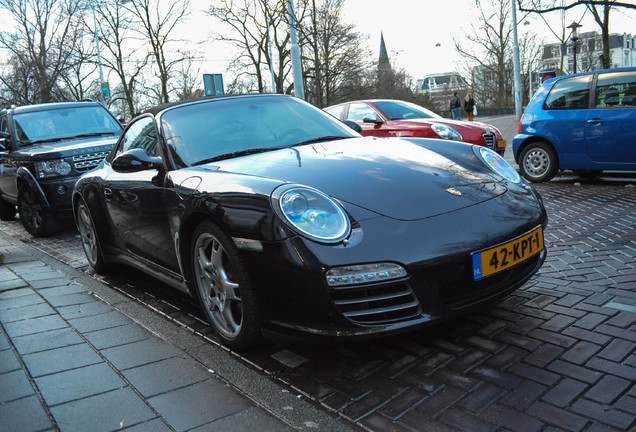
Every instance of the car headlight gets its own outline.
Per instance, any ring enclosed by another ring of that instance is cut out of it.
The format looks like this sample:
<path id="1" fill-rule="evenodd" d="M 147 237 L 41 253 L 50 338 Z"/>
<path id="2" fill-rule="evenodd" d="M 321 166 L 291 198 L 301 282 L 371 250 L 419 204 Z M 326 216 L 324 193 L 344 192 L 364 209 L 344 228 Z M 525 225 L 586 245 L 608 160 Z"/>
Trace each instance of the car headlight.
<path id="1" fill-rule="evenodd" d="M 460 141 L 464 140 L 461 134 L 455 130 L 445 125 L 439 124 L 433 124 L 432 129 L 437 135 L 444 139 L 455 140 Z"/>
<path id="2" fill-rule="evenodd" d="M 494 172 L 510 181 L 517 183 L 521 183 L 521 178 L 517 171 L 501 156 L 492 150 L 486 147 L 479 147 L 478 153 L 483 162 L 491 168 Z"/>
<path id="3" fill-rule="evenodd" d="M 67 161 L 59 159 L 60 160 L 52 160 L 37 162 L 36 167 L 39 178 L 45 178 L 61 176 L 65 176 L 70 174 L 72 169 L 71 165 Z"/>
<path id="4" fill-rule="evenodd" d="M 349 235 L 351 228 L 349 219 L 340 205 L 326 195 L 317 190 L 302 186 L 294 186 L 284 191 L 277 199 L 278 206 L 286 222 L 296 231 L 300 234 L 318 242 L 333 243 L 339 242 Z"/>

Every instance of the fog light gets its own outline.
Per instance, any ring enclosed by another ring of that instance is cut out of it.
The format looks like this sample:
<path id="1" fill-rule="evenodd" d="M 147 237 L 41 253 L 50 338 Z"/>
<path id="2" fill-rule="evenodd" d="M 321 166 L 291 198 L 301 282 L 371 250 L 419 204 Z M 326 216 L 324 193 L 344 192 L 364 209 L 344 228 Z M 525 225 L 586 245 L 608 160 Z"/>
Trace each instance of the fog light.
<path id="1" fill-rule="evenodd" d="M 57 193 L 61 195 L 64 195 L 67 191 L 67 187 L 65 185 L 61 185 L 57 187 Z"/>
<path id="2" fill-rule="evenodd" d="M 402 278 L 407 276 L 406 270 L 398 264 L 390 263 L 376 263 L 374 264 L 368 264 L 340 267 L 330 269 L 326 274 L 327 282 L 329 286 L 336 286 L 351 285 L 378 282 Z"/>

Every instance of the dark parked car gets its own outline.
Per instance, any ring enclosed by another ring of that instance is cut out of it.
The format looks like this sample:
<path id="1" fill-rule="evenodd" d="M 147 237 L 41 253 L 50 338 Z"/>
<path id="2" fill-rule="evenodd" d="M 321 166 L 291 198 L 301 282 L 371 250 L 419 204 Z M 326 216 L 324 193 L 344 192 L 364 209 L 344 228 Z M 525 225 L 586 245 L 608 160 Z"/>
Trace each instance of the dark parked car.
<path id="1" fill-rule="evenodd" d="M 122 130 L 121 126 L 108 110 L 98 102 L 77 102 L 44 104 L 15 107 L 0 112 L 0 220 L 13 220 L 16 214 L 16 205 L 22 223 L 27 231 L 35 236 L 44 236 L 52 234 L 59 229 L 59 218 L 72 218 L 71 196 L 74 185 L 80 175 L 98 166 L 113 147 Z"/>
<path id="2" fill-rule="evenodd" d="M 435 113 L 421 106 L 408 102 L 396 100 L 360 100 L 341 104 L 330 107 L 324 108 L 326 112 L 343 121 L 353 121 L 361 127 L 363 136 L 389 137 L 408 137 L 431 138 L 454 140 L 487 147 L 502 155 L 505 151 L 506 143 L 498 129 L 485 123 L 446 119 Z"/>
<path id="3" fill-rule="evenodd" d="M 527 179 L 534 182 L 550 181 L 559 170 L 572 170 L 583 176 L 599 175 L 603 170 L 626 171 L 636 171 L 636 67 L 598 71 L 558 77 L 547 80 L 531 100 L 519 124 L 519 133 L 513 140 L 514 155 L 522 175 Z"/>
<path id="4" fill-rule="evenodd" d="M 486 148 L 453 141 L 422 139 L 392 139 L 364 138 L 330 115 L 296 98 L 282 95 L 218 96 L 154 108 L 133 120 L 101 167 L 79 178 L 73 198 L 76 220 L 89 263 L 99 273 L 115 262 L 131 265 L 199 299 L 206 315 L 224 343 L 239 347 L 255 343 L 264 331 L 300 335 L 367 337 L 412 329 L 455 316 L 491 302 L 522 285 L 540 268 L 546 256 L 542 234 L 548 219 L 540 197 L 499 155 Z"/>

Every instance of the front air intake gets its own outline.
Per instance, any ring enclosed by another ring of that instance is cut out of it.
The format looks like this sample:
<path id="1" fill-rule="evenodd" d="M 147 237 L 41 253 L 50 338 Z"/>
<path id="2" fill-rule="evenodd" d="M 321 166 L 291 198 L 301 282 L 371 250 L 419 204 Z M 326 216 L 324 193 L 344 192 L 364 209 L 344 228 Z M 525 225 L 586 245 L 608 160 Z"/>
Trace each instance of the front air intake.
<path id="1" fill-rule="evenodd" d="M 356 323 L 370 325 L 384 324 L 413 318 L 421 315 L 421 305 L 411 289 L 406 283 L 391 283 L 372 286 L 362 286 L 331 287 L 330 292 L 335 304 L 345 317 Z"/>

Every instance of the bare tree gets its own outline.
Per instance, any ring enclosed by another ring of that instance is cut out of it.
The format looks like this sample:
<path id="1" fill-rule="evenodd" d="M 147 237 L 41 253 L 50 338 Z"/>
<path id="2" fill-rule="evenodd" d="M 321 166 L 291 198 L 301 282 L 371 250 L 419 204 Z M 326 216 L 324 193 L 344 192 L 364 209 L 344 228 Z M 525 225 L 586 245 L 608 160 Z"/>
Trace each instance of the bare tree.
<path id="1" fill-rule="evenodd" d="M 351 97 L 350 91 L 352 83 L 364 83 L 366 74 L 372 65 L 366 60 L 371 57 L 369 51 L 363 48 L 365 38 L 359 33 L 355 31 L 355 25 L 343 23 L 341 11 L 344 0 L 304 0 L 300 2 L 297 20 L 303 57 L 303 73 L 306 88 L 305 95 L 307 100 L 320 107 L 331 105 Z"/>
<path id="2" fill-rule="evenodd" d="M 530 91 L 530 87 L 534 88 L 533 82 L 537 82 L 538 76 L 536 73 L 540 67 L 540 62 L 542 54 L 542 49 L 543 41 L 537 36 L 533 34 L 524 34 L 519 41 L 520 64 L 522 91 L 522 105 L 526 106 L 531 96 Z"/>
<path id="3" fill-rule="evenodd" d="M 200 79 L 201 74 L 200 69 L 194 66 L 192 60 L 188 60 L 181 63 L 179 68 L 176 73 L 175 82 L 175 92 L 178 100 L 185 100 L 194 98 L 204 96 L 204 91 L 200 85 L 201 80 Z"/>
<path id="4" fill-rule="evenodd" d="M 172 38 L 176 25 L 187 18 L 189 6 L 189 0 L 176 1 L 166 0 L 129 0 L 125 2 L 119 1 L 121 5 L 135 15 L 138 20 L 140 26 L 137 31 L 149 46 L 154 65 L 158 70 L 159 87 L 155 92 L 160 104 L 169 102 L 169 82 L 173 75 L 176 66 L 187 58 L 187 54 L 177 49 L 176 56 L 171 58 L 167 53 L 167 47 L 177 41 Z"/>
<path id="5" fill-rule="evenodd" d="M 61 74 L 59 83 L 73 100 L 83 100 L 89 98 L 98 98 L 101 91 L 99 83 L 94 79 L 97 68 L 95 61 L 94 41 L 92 38 L 85 37 L 78 38 L 68 59 L 68 66 L 65 73 Z"/>
<path id="6" fill-rule="evenodd" d="M 132 36 L 136 23 L 130 13 L 119 6 L 121 0 L 103 0 L 95 4 L 95 11 L 99 25 L 99 38 L 102 49 L 102 64 L 105 69 L 115 74 L 120 84 L 111 85 L 111 94 L 108 102 L 109 106 L 116 106 L 118 102 L 123 100 L 126 108 L 122 115 L 131 118 L 138 112 L 139 102 L 136 92 L 142 72 L 148 63 L 150 54 L 144 50 L 133 49 L 136 44 Z M 90 29 L 94 24 L 92 11 L 86 18 L 85 25 Z"/>
<path id="7" fill-rule="evenodd" d="M 77 19 L 80 7 L 80 0 L 0 0 L 0 6 L 8 11 L 16 25 L 14 32 L 0 32 L 0 46 L 8 51 L 13 68 L 5 72 L 0 78 L 0 82 L 9 89 L 13 103 L 33 103 L 48 102 L 65 99 L 65 94 L 60 85 L 60 77 L 66 73 L 73 61 L 73 50 L 82 36 Z M 13 75 L 18 74 L 17 80 Z"/>
<path id="8" fill-rule="evenodd" d="M 492 3 L 493 15 L 488 15 L 482 4 L 478 1 L 479 13 L 479 27 L 472 25 L 472 35 L 467 35 L 468 40 L 478 47 L 476 51 L 461 45 L 458 39 L 454 41 L 457 50 L 464 58 L 477 65 L 479 70 L 479 79 L 473 78 L 474 91 L 483 104 L 501 107 L 511 106 L 512 100 L 511 82 L 512 44 L 511 5 L 505 0 L 497 0 Z"/>
<path id="9" fill-rule="evenodd" d="M 250 82 L 249 88 L 254 85 L 254 90 L 260 93 L 265 92 L 267 85 L 270 67 L 274 72 L 275 89 L 271 90 L 278 93 L 285 93 L 291 90 L 287 85 L 290 69 L 289 34 L 287 21 L 285 0 L 216 0 L 207 14 L 216 18 L 229 27 L 230 31 L 219 33 L 215 36 L 220 40 L 228 42 L 235 46 L 239 51 L 237 58 L 231 63 L 231 69 L 236 70 L 238 79 L 237 85 L 241 82 L 241 87 L 245 90 L 245 84 Z M 276 63 L 273 57 L 277 58 Z"/>
<path id="10" fill-rule="evenodd" d="M 8 66 L 6 69 L 7 73 L 0 77 L 0 97 L 1 105 L 13 105 L 11 104 L 22 105 L 32 103 L 31 91 L 33 79 L 30 65 L 25 64 L 23 57 L 17 54 L 12 54 L 7 61 Z"/>
<path id="11" fill-rule="evenodd" d="M 568 10 L 577 7 L 582 6 L 588 9 L 601 29 L 603 49 L 601 61 L 604 68 L 609 68 L 611 64 L 609 40 L 609 22 L 612 9 L 622 8 L 627 9 L 636 9 L 636 3 L 628 1 L 610 0 L 580 0 L 562 1 L 560 5 L 555 2 L 551 2 L 543 3 L 539 0 L 517 0 L 519 7 L 521 11 L 543 14 L 551 12 Z"/>

